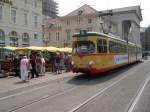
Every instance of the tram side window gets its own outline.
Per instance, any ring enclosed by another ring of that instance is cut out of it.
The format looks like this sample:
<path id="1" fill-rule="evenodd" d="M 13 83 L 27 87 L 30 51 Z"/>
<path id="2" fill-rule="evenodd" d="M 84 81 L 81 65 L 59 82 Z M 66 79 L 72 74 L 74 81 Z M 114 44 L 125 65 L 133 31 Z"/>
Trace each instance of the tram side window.
<path id="1" fill-rule="evenodd" d="M 111 41 L 109 41 L 109 49 L 110 53 L 116 53 L 117 51 L 117 44 L 115 42 Z"/>
<path id="2" fill-rule="evenodd" d="M 127 52 L 127 48 L 126 45 L 122 44 L 117 42 L 109 41 L 109 49 L 110 53 L 126 53 Z"/>
<path id="3" fill-rule="evenodd" d="M 97 49 L 98 53 L 107 53 L 107 40 L 101 39 L 97 41 Z"/>

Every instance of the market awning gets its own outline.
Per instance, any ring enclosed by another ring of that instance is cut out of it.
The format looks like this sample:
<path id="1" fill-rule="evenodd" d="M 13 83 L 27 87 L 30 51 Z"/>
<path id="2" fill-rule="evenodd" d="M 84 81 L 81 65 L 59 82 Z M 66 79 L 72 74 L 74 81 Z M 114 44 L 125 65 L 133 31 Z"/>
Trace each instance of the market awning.
<path id="1" fill-rule="evenodd" d="M 25 48 L 32 51 L 44 51 L 44 47 L 32 46 L 28 47 Z"/>
<path id="2" fill-rule="evenodd" d="M 72 53 L 72 48 L 65 47 L 67 48 L 60 48 L 60 51 L 63 52 Z"/>
<path id="3" fill-rule="evenodd" d="M 29 49 L 25 47 L 18 47 L 17 46 L 16 51 L 29 51 Z"/>
<path id="4" fill-rule="evenodd" d="M 12 51 L 15 51 L 16 49 L 16 47 L 7 46 L 5 47 L 1 47 L 1 49 Z"/>
<path id="5" fill-rule="evenodd" d="M 35 46 L 32 46 L 28 47 L 18 47 L 17 46 L 16 51 L 42 51 L 55 52 L 64 52 L 71 53 L 72 52 L 72 48 L 67 48 L 69 47 L 63 48 L 59 48 L 50 46 L 48 47 L 41 47 Z"/>
<path id="6" fill-rule="evenodd" d="M 51 52 L 55 52 L 60 51 L 60 49 L 55 47 L 45 47 L 44 49 L 47 51 Z"/>

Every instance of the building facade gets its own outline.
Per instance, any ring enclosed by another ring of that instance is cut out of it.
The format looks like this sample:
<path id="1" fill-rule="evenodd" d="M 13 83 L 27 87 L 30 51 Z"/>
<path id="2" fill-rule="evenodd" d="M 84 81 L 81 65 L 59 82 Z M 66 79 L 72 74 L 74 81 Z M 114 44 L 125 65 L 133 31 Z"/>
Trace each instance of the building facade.
<path id="1" fill-rule="evenodd" d="M 81 7 L 62 17 L 56 18 L 60 20 L 59 21 L 58 23 L 56 22 L 48 24 L 48 23 L 46 24 L 51 26 L 46 28 L 50 29 L 48 30 L 47 31 L 47 38 L 49 37 L 48 35 L 51 34 L 51 38 L 57 38 L 56 28 L 54 31 L 53 28 L 56 27 L 59 23 L 59 25 L 61 28 L 61 30 L 57 31 L 58 33 L 62 35 L 59 36 L 59 40 L 54 40 L 58 42 L 56 42 L 59 46 L 57 47 L 71 47 L 72 45 L 72 38 L 73 34 L 80 31 L 80 30 L 84 30 L 96 32 L 102 32 L 107 34 L 116 35 L 116 37 L 129 41 L 130 41 L 138 45 L 139 46 L 141 45 L 140 38 L 140 23 L 142 20 L 142 18 L 140 6 L 127 7 L 123 8 L 114 9 L 110 10 L 98 11 L 87 5 L 86 4 Z M 49 40 L 49 43 L 53 43 L 53 40 Z M 51 21 L 52 19 L 48 20 Z"/>
<path id="2" fill-rule="evenodd" d="M 42 46 L 42 0 L 5 0 L 0 0 L 0 46 L 26 46 L 35 45 Z M 6 2 L 7 1 L 9 2 Z"/>
<path id="3" fill-rule="evenodd" d="M 136 45 L 141 46 L 140 35 L 140 22 L 142 21 L 142 17 L 141 10 L 140 6 L 132 6 L 130 7 L 126 7 L 122 8 L 112 9 L 112 12 L 113 14 L 111 18 L 113 22 L 115 22 L 117 25 L 117 35 L 121 38 L 125 40 L 129 41 L 136 44 Z M 103 12 L 105 12 L 104 10 Z"/>
<path id="4" fill-rule="evenodd" d="M 79 9 L 74 11 L 70 13 L 65 16 L 61 17 L 58 17 L 54 19 L 51 18 L 47 19 L 47 20 L 44 25 L 45 25 L 45 30 L 44 32 L 46 40 L 48 40 L 48 45 L 50 45 L 58 47 L 71 47 L 72 43 L 72 36 L 73 34 L 78 32 L 81 30 L 94 31 L 101 32 L 104 30 L 107 32 L 116 34 L 116 28 L 117 28 L 115 24 L 111 22 L 109 17 L 99 17 L 98 13 L 99 12 L 87 5 L 85 5 L 79 8 Z M 109 28 L 110 24 L 112 25 L 111 29 Z M 101 25 L 99 24 L 103 22 L 103 24 Z"/>
<path id="5" fill-rule="evenodd" d="M 117 28 L 116 24 L 112 22 L 110 16 L 103 16 L 103 17 L 99 15 L 98 11 L 89 6 L 89 5 L 86 4 L 84 5 L 78 9 L 70 13 L 65 16 L 61 17 L 62 25 L 62 30 L 63 34 L 62 36 L 64 40 L 65 46 L 69 46 L 68 47 L 72 46 L 72 38 L 73 34 L 79 32 L 81 30 L 85 30 L 89 31 L 98 32 L 111 33 L 115 35 L 117 30 Z"/>
<path id="6" fill-rule="evenodd" d="M 63 34 L 62 29 L 62 23 L 60 19 L 61 18 L 54 18 L 56 19 L 48 18 L 44 21 L 43 32 L 43 38 L 44 36 L 43 41 L 44 45 L 47 46 L 62 47 L 63 47 L 63 41 L 62 32 Z"/>

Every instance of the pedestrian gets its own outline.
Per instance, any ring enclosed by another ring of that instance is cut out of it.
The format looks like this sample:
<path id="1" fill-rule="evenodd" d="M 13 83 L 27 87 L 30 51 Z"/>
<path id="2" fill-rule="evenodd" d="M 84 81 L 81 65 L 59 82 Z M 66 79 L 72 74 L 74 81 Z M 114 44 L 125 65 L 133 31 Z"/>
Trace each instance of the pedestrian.
<path id="1" fill-rule="evenodd" d="M 71 65 L 72 59 L 72 55 L 70 54 L 68 55 L 69 59 L 68 66 L 69 64 L 68 69 L 69 73 L 70 72 L 72 68 L 72 63 Z"/>
<path id="2" fill-rule="evenodd" d="M 17 56 L 14 56 L 13 60 L 13 64 L 15 75 L 15 76 L 19 76 L 19 67 L 20 69 L 19 65 L 19 61 L 20 61 Z"/>
<path id="3" fill-rule="evenodd" d="M 52 66 L 52 72 L 56 72 L 55 63 L 55 56 L 54 55 L 56 54 L 51 54 L 50 62 Z"/>
<path id="4" fill-rule="evenodd" d="M 41 56 L 41 75 L 44 75 L 45 73 L 45 61 L 44 57 Z"/>
<path id="5" fill-rule="evenodd" d="M 64 62 L 64 54 L 62 53 L 60 53 L 60 73 L 62 73 Z"/>
<path id="6" fill-rule="evenodd" d="M 18 65 L 17 65 L 19 69 L 18 72 L 20 80 L 21 79 L 21 75 L 20 66 L 21 61 L 23 57 L 22 53 L 21 55 L 20 53 L 18 60 Z"/>
<path id="7" fill-rule="evenodd" d="M 36 75 L 36 77 L 39 77 L 39 75 L 36 69 L 36 54 L 34 53 L 32 53 L 30 57 L 31 71 L 32 77 L 30 78 L 34 78 L 34 75 Z"/>
<path id="8" fill-rule="evenodd" d="M 65 54 L 65 60 L 64 58 L 66 72 L 70 71 L 69 70 L 69 56 L 66 52 Z"/>
<path id="9" fill-rule="evenodd" d="M 21 76 L 21 80 L 24 82 L 28 81 L 28 74 L 29 66 L 29 62 L 27 58 L 27 56 L 23 56 L 22 60 L 21 58 L 20 66 Z"/>
<path id="10" fill-rule="evenodd" d="M 54 62 L 56 70 L 56 74 L 60 74 L 60 53 L 58 52 L 57 51 Z"/>
<path id="11" fill-rule="evenodd" d="M 42 64 L 41 55 L 39 54 L 37 54 L 36 63 L 36 70 L 39 75 L 41 75 L 41 70 Z"/>

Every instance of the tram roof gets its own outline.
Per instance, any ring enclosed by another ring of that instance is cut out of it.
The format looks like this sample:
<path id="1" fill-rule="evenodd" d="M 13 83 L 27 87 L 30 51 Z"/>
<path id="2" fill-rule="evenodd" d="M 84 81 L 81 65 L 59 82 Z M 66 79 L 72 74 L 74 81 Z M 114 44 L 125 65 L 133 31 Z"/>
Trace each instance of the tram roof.
<path id="1" fill-rule="evenodd" d="M 88 32 L 87 31 L 86 36 L 103 36 L 109 38 L 110 38 L 124 42 L 126 42 L 126 40 L 121 39 L 117 36 L 110 34 L 106 34 L 99 32 Z M 81 36 L 80 35 L 80 33 L 76 33 L 72 36 L 75 37 Z M 134 43 L 130 42 L 128 43 L 134 45 L 136 45 Z"/>

